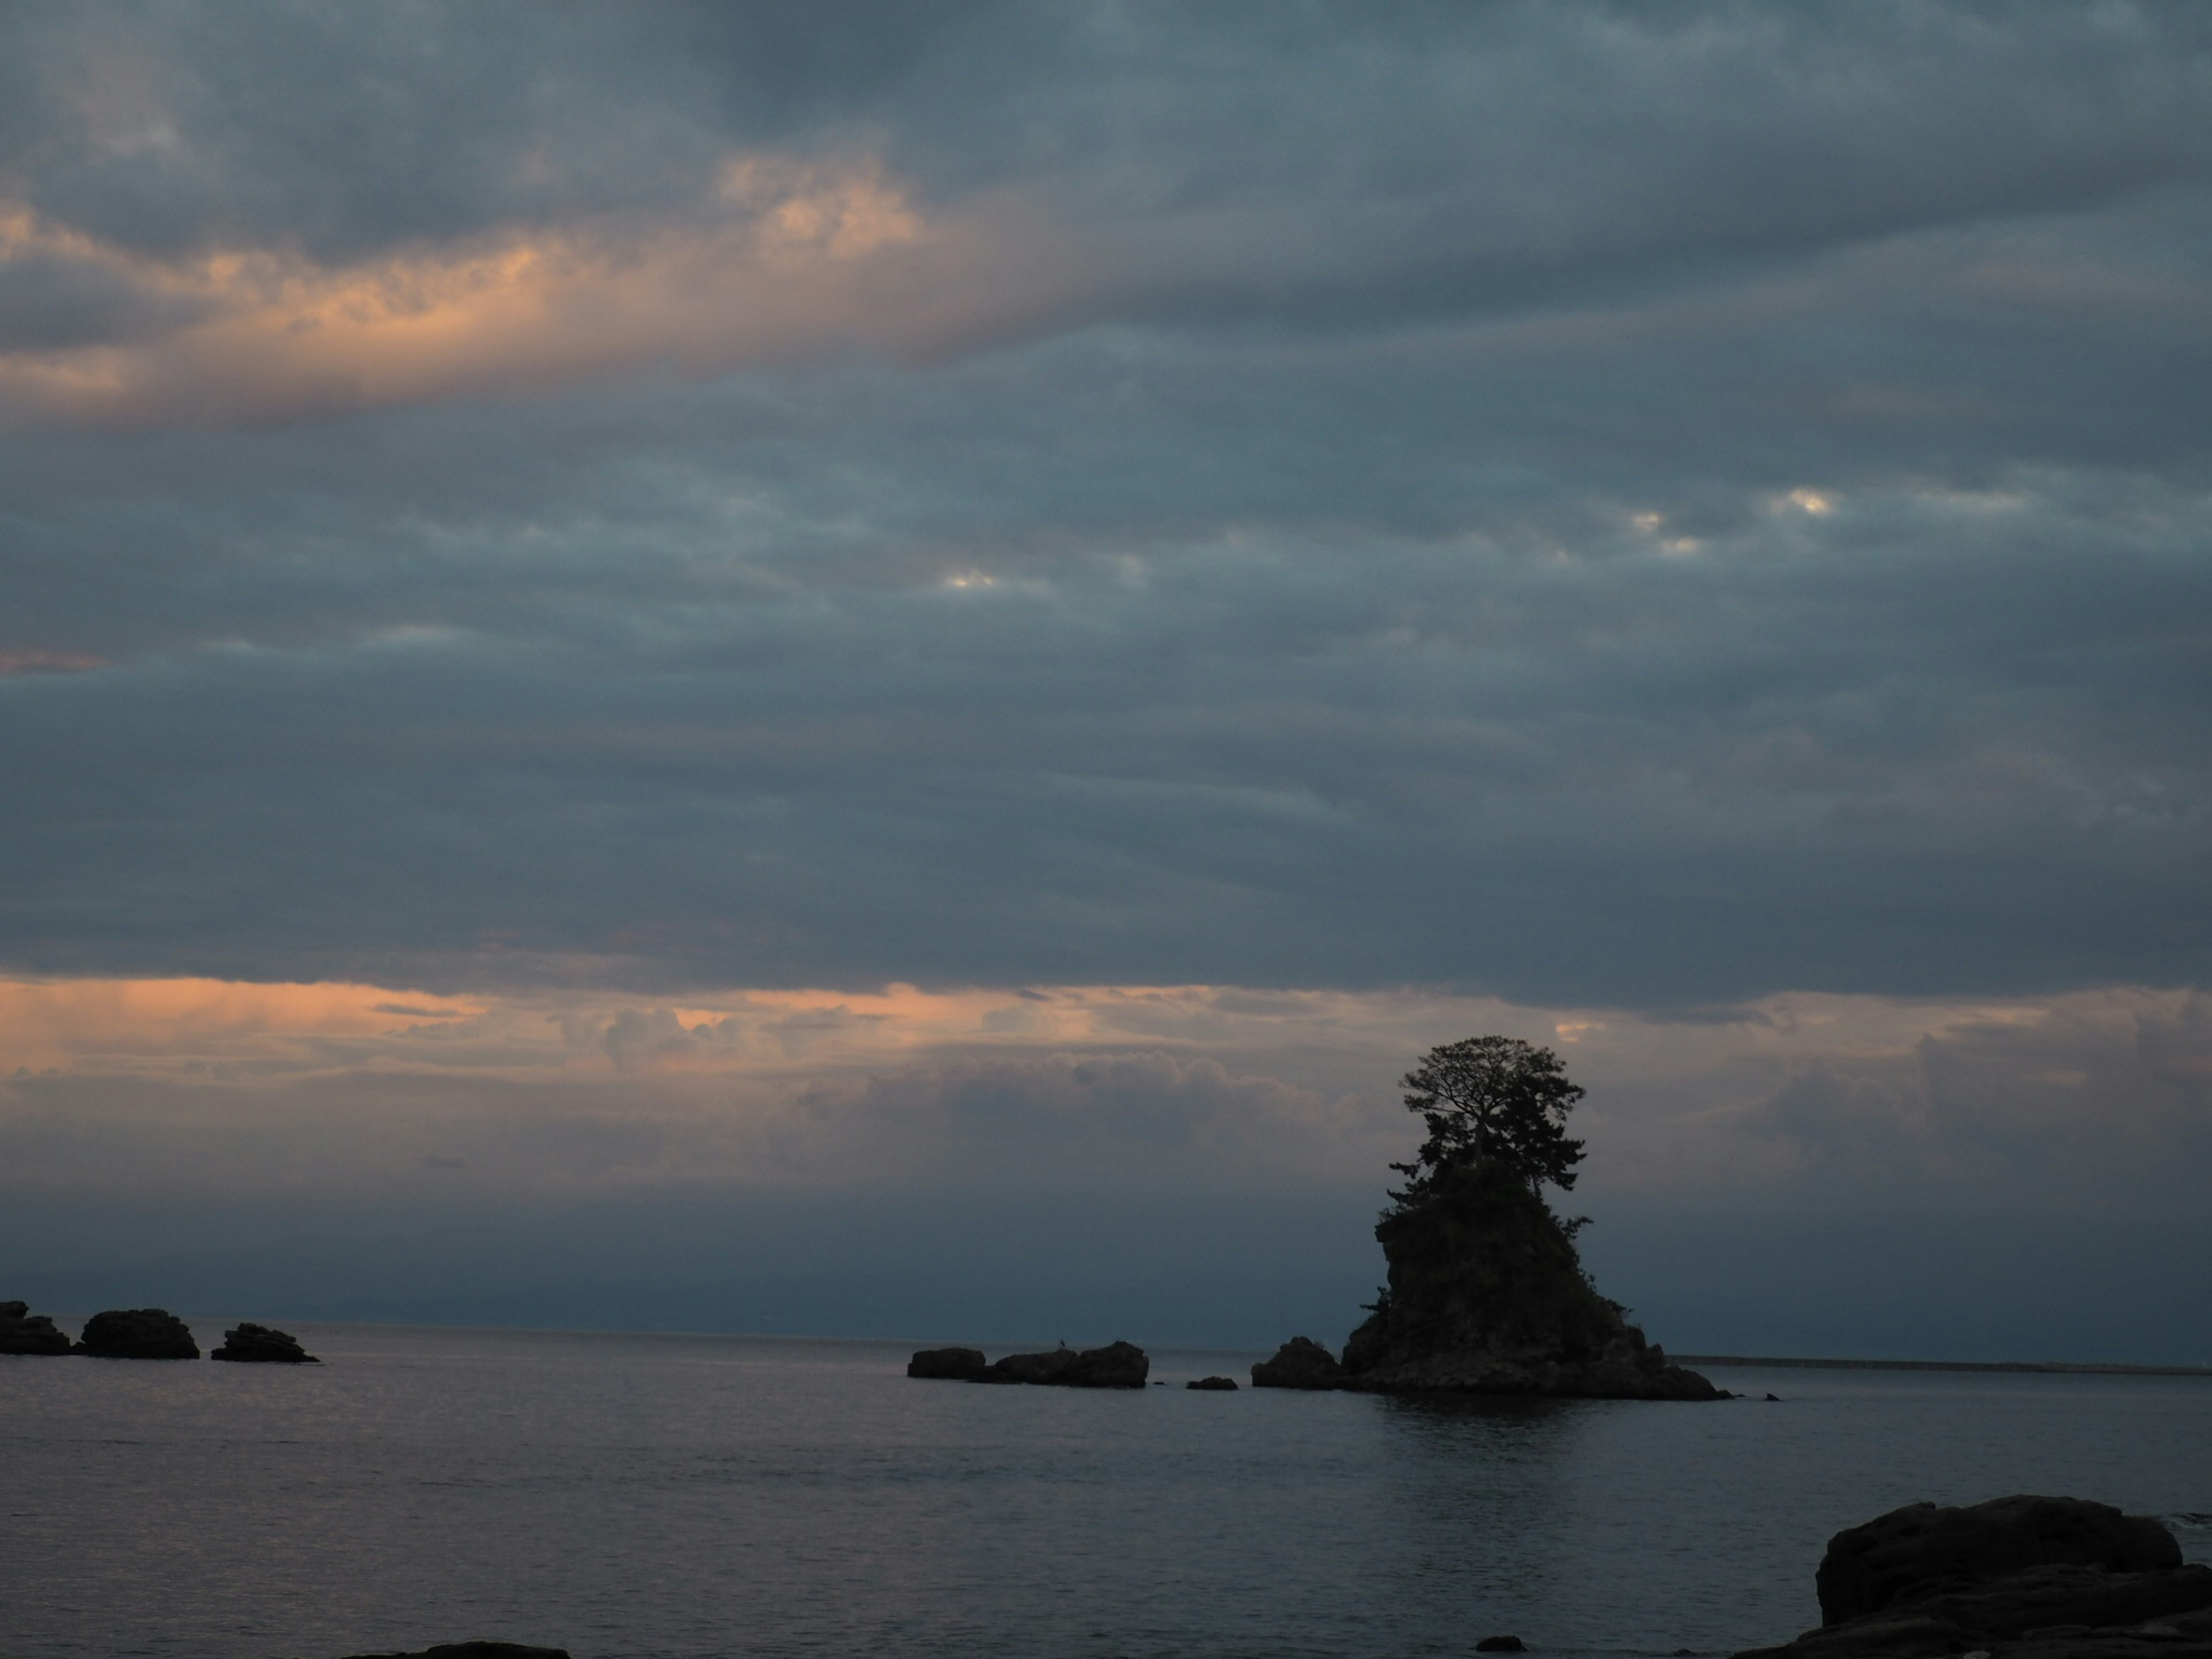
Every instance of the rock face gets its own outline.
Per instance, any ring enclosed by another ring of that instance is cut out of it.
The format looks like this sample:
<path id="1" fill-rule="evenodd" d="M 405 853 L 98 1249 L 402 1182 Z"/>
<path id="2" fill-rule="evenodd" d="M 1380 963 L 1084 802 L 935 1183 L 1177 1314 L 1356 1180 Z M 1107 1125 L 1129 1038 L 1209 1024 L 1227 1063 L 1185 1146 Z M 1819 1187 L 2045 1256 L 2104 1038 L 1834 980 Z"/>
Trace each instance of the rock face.
<path id="1" fill-rule="evenodd" d="M 1125 1341 L 1117 1341 L 1105 1347 L 1079 1352 L 1065 1348 L 1043 1352 L 1007 1356 L 988 1368 L 979 1381 L 1085 1388 L 1142 1389 L 1149 1373 L 1149 1360 L 1142 1350 Z"/>
<path id="2" fill-rule="evenodd" d="M 1252 1386 L 1311 1390 L 1335 1389 L 1345 1386 L 1346 1374 L 1331 1351 L 1308 1338 L 1297 1335 L 1284 1344 L 1272 1358 L 1251 1366 Z"/>
<path id="3" fill-rule="evenodd" d="M 0 1302 L 0 1355 L 66 1355 L 73 1350 L 70 1339 L 56 1326 L 50 1316 L 30 1315 L 27 1304 L 21 1301 Z"/>
<path id="4" fill-rule="evenodd" d="M 185 1322 L 161 1309 L 102 1311 L 88 1320 L 75 1351 L 102 1358 L 163 1359 L 199 1359 L 201 1352 Z"/>
<path id="5" fill-rule="evenodd" d="M 298 1340 L 287 1333 L 250 1322 L 242 1322 L 239 1327 L 226 1331 L 224 1345 L 209 1353 L 210 1359 L 252 1363 L 319 1364 L 315 1356 L 306 1353 Z"/>
<path id="6" fill-rule="evenodd" d="M 983 1352 L 976 1349 L 955 1346 L 915 1352 L 906 1370 L 908 1377 L 939 1380 L 981 1381 L 988 1364 Z"/>
<path id="7" fill-rule="evenodd" d="M 1206 1391 L 1238 1391 L 1239 1385 L 1231 1378 L 1221 1376 L 1210 1376 L 1204 1378 L 1191 1380 L 1185 1383 L 1186 1389 Z"/>
<path id="8" fill-rule="evenodd" d="M 2212 1568 L 2182 1565 L 2178 1544 L 2160 1522 L 2085 1500 L 2021 1495 L 1964 1508 L 1912 1504 L 1833 1536 L 1815 1577 L 1825 1624 L 1782 1647 L 1755 1650 L 1738 1659 L 1930 1659 L 1979 1650 L 1995 1659 L 2096 1659 L 2155 1653 L 2161 1659 L 2212 1659 Z"/>
<path id="9" fill-rule="evenodd" d="M 1428 1196 L 1414 1206 L 1386 1214 L 1376 1229 L 1389 1265 L 1389 1284 L 1370 1317 L 1352 1336 L 1343 1356 L 1344 1388 L 1379 1392 L 1439 1391 L 1705 1401 L 1728 1397 L 1702 1376 L 1671 1364 L 1583 1274 L 1571 1239 L 1539 1194 L 1520 1178 L 1495 1165 L 1479 1164 L 1440 1173 Z"/>

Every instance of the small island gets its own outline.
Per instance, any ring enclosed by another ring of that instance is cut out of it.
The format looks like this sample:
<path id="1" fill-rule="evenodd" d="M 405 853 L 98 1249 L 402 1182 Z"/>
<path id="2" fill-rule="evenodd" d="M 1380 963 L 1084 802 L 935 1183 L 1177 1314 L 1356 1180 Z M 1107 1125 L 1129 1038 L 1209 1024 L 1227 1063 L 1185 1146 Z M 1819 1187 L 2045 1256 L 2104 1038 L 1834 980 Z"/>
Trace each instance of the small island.
<path id="1" fill-rule="evenodd" d="M 1571 1191 L 1583 1144 L 1565 1135 L 1565 1115 L 1586 1091 L 1570 1081 L 1553 1050 L 1492 1035 L 1434 1048 L 1402 1079 L 1407 1108 L 1421 1116 L 1428 1132 L 1413 1162 L 1391 1166 L 1407 1178 L 1375 1229 L 1388 1265 L 1388 1281 L 1340 1358 L 1310 1339 L 1297 1336 L 1251 1370 L 1255 1387 L 1399 1393 L 1461 1393 L 1710 1401 L 1731 1397 L 1698 1374 L 1674 1364 L 1597 1289 L 1581 1263 L 1573 1241 L 1584 1219 L 1561 1220 L 1541 1194 L 1547 1183 Z"/>

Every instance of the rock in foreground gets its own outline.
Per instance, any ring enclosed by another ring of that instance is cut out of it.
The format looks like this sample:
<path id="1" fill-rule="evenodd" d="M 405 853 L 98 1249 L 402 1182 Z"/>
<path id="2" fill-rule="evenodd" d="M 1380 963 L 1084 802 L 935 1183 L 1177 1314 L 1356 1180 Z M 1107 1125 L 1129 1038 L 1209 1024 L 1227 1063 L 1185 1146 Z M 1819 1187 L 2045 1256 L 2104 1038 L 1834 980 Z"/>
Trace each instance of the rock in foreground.
<path id="1" fill-rule="evenodd" d="M 1309 1336 L 1294 1336 L 1276 1351 L 1273 1359 L 1264 1359 L 1252 1368 L 1252 1386 L 1256 1389 L 1341 1389 L 1344 1385 L 1344 1367 L 1336 1363 L 1336 1356 Z"/>
<path id="2" fill-rule="evenodd" d="M 0 1355 L 66 1355 L 73 1350 L 70 1340 L 47 1316 L 29 1314 L 27 1304 L 21 1301 L 0 1302 Z"/>
<path id="3" fill-rule="evenodd" d="M 1706 1401 L 1729 1397 L 1698 1374 L 1673 1364 L 1585 1277 L 1570 1235 L 1528 1182 L 1497 1164 L 1476 1164 L 1440 1171 L 1419 1202 L 1388 1213 L 1376 1228 L 1389 1265 L 1388 1284 L 1370 1319 L 1353 1333 L 1344 1352 L 1345 1388 L 1376 1392 L 1449 1392 Z"/>
<path id="4" fill-rule="evenodd" d="M 2182 1565 L 2178 1544 L 2160 1522 L 2085 1500 L 2021 1495 L 1964 1508 L 1912 1504 L 1833 1536 L 1815 1577 L 1825 1624 L 1782 1647 L 1755 1650 L 1738 1659 L 1926 1659 L 1981 1650 L 1994 1659 L 2102 1659 L 2124 1654 L 2160 1659 L 2212 1659 L 2212 1568 Z"/>
<path id="5" fill-rule="evenodd" d="M 106 1310 L 94 1316 L 85 1326 L 76 1352 L 102 1358 L 158 1359 L 198 1359 L 202 1353 L 185 1323 L 163 1309 Z"/>
<path id="6" fill-rule="evenodd" d="M 906 1372 L 909 1377 L 938 1380 L 981 1381 L 988 1364 L 982 1352 L 973 1348 L 953 1346 L 916 1352 L 911 1358 Z"/>
<path id="7" fill-rule="evenodd" d="M 252 1363 L 295 1364 L 318 1364 L 316 1357 L 305 1352 L 297 1340 L 287 1333 L 251 1322 L 245 1322 L 226 1332 L 224 1344 L 209 1354 L 210 1359 Z"/>

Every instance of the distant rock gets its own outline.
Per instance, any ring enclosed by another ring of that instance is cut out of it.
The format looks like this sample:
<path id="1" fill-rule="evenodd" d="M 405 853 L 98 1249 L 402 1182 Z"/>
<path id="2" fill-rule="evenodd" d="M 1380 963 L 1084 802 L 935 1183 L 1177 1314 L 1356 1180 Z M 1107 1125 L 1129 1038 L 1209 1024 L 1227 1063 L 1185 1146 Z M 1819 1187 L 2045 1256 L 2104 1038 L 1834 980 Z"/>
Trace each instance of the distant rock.
<path id="1" fill-rule="evenodd" d="M 494 1641 L 471 1641 L 459 1644 L 443 1644 L 404 1653 L 385 1653 L 353 1656 L 351 1659 L 570 1659 L 568 1650 Z"/>
<path id="2" fill-rule="evenodd" d="M 224 1343 L 208 1355 L 211 1360 L 284 1364 L 319 1364 L 316 1357 L 305 1352 L 298 1340 L 289 1334 L 250 1322 L 226 1331 Z"/>
<path id="3" fill-rule="evenodd" d="M 87 1323 L 75 1352 L 103 1358 L 159 1359 L 198 1359 L 202 1353 L 185 1323 L 162 1309 L 106 1310 L 94 1316 Z"/>
<path id="4" fill-rule="evenodd" d="M 1231 1378 L 1221 1376 L 1211 1376 L 1187 1382 L 1186 1389 L 1206 1391 L 1237 1391 L 1240 1386 Z"/>
<path id="5" fill-rule="evenodd" d="M 908 1377 L 939 1380 L 981 1381 L 988 1367 L 983 1352 L 973 1348 L 953 1346 L 915 1352 L 907 1368 Z"/>
<path id="6" fill-rule="evenodd" d="M 1345 1385 L 1345 1370 L 1329 1350 L 1305 1336 L 1297 1336 L 1284 1344 L 1272 1358 L 1252 1365 L 1250 1373 L 1254 1388 L 1278 1388 L 1311 1390 L 1338 1389 Z"/>
<path id="7" fill-rule="evenodd" d="M 1475 1643 L 1476 1652 L 1504 1652 L 1517 1653 L 1525 1651 L 1525 1644 L 1516 1636 L 1507 1634 L 1486 1638 Z"/>
<path id="8" fill-rule="evenodd" d="M 1389 1265 L 1388 1285 L 1372 1315 L 1349 1339 L 1342 1361 L 1346 1389 L 1396 1393 L 1435 1391 L 1678 1401 L 1712 1401 L 1729 1397 L 1701 1376 L 1673 1364 L 1584 1274 L 1570 1234 L 1527 1181 L 1496 1164 L 1476 1164 L 1438 1172 L 1421 1201 L 1387 1213 L 1376 1229 Z"/>
<path id="9" fill-rule="evenodd" d="M 1931 1659 L 1978 1650 L 1994 1659 L 2119 1659 L 2122 1655 L 2157 1655 L 2159 1659 L 2212 1659 L 2212 1567 L 2182 1565 L 2178 1544 L 2160 1522 L 2081 1499 L 2021 1495 L 1964 1508 L 1912 1504 L 1833 1536 L 1815 1577 L 1825 1623 L 1786 1645 L 1741 1655 L 1738 1659 Z"/>
<path id="10" fill-rule="evenodd" d="M 29 1314 L 27 1304 L 21 1301 L 0 1302 L 0 1355 L 66 1355 L 73 1350 L 70 1339 L 47 1316 Z"/>
<path id="11" fill-rule="evenodd" d="M 1064 1347 L 1042 1352 L 1007 1356 L 988 1367 L 975 1381 L 1100 1389 L 1142 1389 L 1149 1374 L 1149 1360 L 1142 1350 L 1125 1341 L 1117 1341 L 1105 1347 L 1079 1352 Z"/>

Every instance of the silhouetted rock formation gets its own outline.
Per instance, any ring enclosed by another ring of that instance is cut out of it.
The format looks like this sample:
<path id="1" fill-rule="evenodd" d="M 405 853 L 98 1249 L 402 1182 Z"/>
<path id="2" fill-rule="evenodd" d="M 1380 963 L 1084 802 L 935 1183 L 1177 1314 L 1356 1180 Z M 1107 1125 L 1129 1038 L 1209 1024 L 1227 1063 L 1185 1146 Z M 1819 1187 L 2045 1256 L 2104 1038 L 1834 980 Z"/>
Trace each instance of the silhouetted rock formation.
<path id="1" fill-rule="evenodd" d="M 1912 1504 L 1833 1536 L 1815 1577 L 1825 1624 L 1782 1647 L 1753 1650 L 1738 1659 L 1930 1659 L 1979 1650 L 1995 1659 L 2097 1659 L 2154 1653 L 2161 1659 L 2212 1659 L 2212 1567 L 2183 1565 L 2178 1543 L 2160 1522 L 2085 1500 L 2021 1495 L 1960 1509 Z"/>
<path id="2" fill-rule="evenodd" d="M 1386 1214 L 1376 1229 L 1389 1265 L 1389 1283 L 1370 1318 L 1354 1332 L 1344 1352 L 1345 1388 L 1382 1392 L 1444 1391 L 1705 1401 L 1728 1397 L 1701 1376 L 1672 1364 L 1586 1278 L 1568 1232 L 1528 1182 L 1493 1163 L 1439 1170 L 1419 1201 Z"/>
<path id="3" fill-rule="evenodd" d="M 1149 1373 L 1149 1360 L 1141 1349 L 1122 1340 L 1103 1348 L 1079 1352 L 1063 1348 L 1044 1352 L 1007 1356 L 991 1366 L 976 1380 L 991 1382 L 1024 1383 L 1081 1388 L 1143 1389 Z"/>
<path id="4" fill-rule="evenodd" d="M 973 1348 L 953 1346 L 915 1352 L 909 1362 L 906 1373 L 909 1377 L 938 1380 L 981 1381 L 988 1365 L 982 1352 Z"/>
<path id="5" fill-rule="evenodd" d="M 245 1322 L 226 1332 L 224 1344 L 209 1354 L 210 1359 L 250 1363 L 319 1364 L 315 1356 L 306 1353 L 298 1341 L 288 1333 L 250 1322 Z"/>
<path id="6" fill-rule="evenodd" d="M 1250 1371 L 1253 1386 L 1310 1390 L 1336 1389 L 1345 1385 L 1345 1371 L 1328 1349 L 1304 1336 L 1297 1336 L 1285 1342 L 1271 1359 L 1254 1364 Z"/>
<path id="7" fill-rule="evenodd" d="M 198 1359 L 202 1353 L 185 1323 L 162 1309 L 105 1310 L 88 1320 L 75 1351 L 102 1358 L 162 1359 Z"/>
<path id="8" fill-rule="evenodd" d="M 1210 1376 L 1203 1378 L 1188 1381 L 1185 1386 L 1187 1389 L 1206 1391 L 1238 1391 L 1239 1385 L 1231 1378 L 1220 1376 Z"/>
<path id="9" fill-rule="evenodd" d="M 570 1659 L 568 1650 L 494 1641 L 472 1641 L 458 1644 L 436 1645 L 424 1650 L 402 1653 L 367 1654 L 353 1656 L 351 1659 Z"/>
<path id="10" fill-rule="evenodd" d="M 47 1316 L 30 1316 L 27 1304 L 21 1301 L 0 1302 L 0 1355 L 66 1355 L 73 1350 L 70 1340 Z"/>

